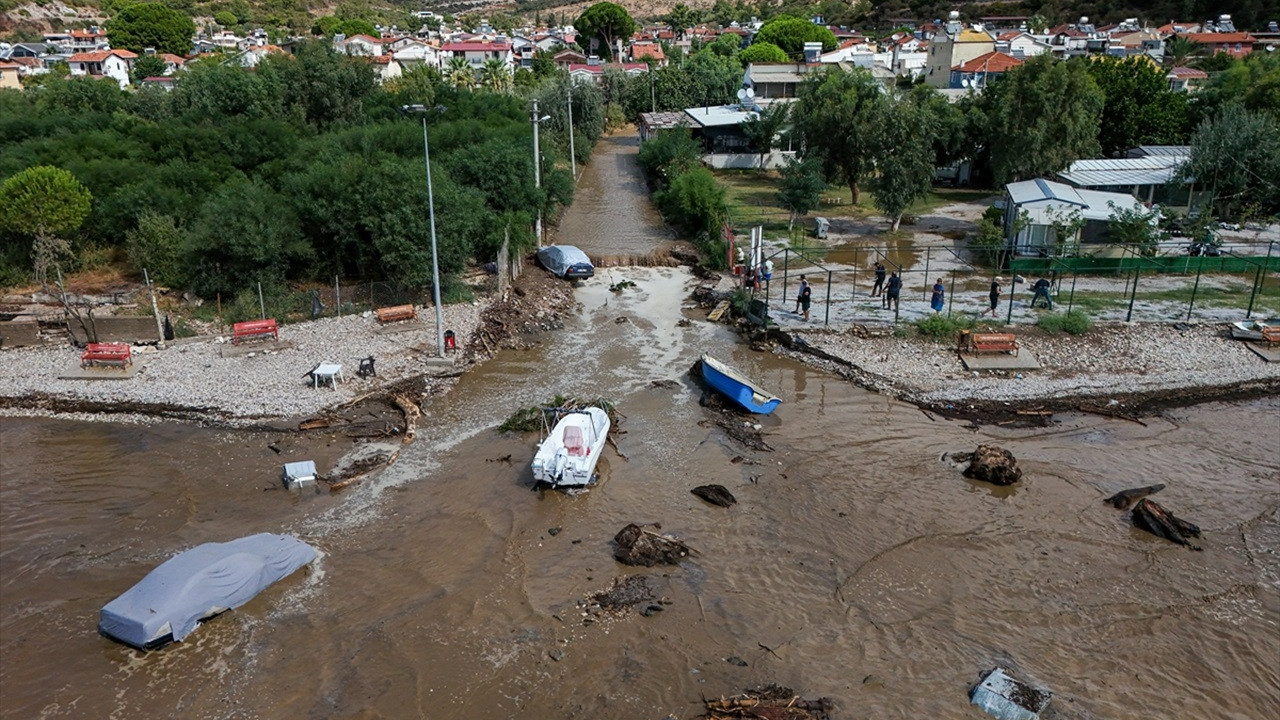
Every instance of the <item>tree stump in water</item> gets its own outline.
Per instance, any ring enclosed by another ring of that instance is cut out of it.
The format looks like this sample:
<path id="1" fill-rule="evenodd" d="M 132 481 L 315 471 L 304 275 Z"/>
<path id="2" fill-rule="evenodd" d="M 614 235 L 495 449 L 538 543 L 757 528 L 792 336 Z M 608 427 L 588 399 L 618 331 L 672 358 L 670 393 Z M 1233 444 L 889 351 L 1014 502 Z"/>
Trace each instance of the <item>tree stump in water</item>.
<path id="1" fill-rule="evenodd" d="M 1121 491 L 1110 497 L 1105 499 L 1104 502 L 1111 504 L 1114 508 L 1122 510 L 1126 508 L 1135 501 L 1156 493 L 1165 488 L 1165 484 L 1155 484 L 1155 485 L 1137 488 Z"/>
<path id="2" fill-rule="evenodd" d="M 616 547 L 614 555 L 617 560 L 625 564 L 635 566 L 674 565 L 689 554 L 690 550 L 684 543 L 673 538 L 646 530 L 633 523 L 626 526 L 615 536 Z"/>
<path id="3" fill-rule="evenodd" d="M 969 466 L 962 472 L 966 477 L 1003 486 L 1018 482 L 1022 476 L 1022 470 L 1018 468 L 1016 459 L 1009 451 L 996 446 L 980 445 L 969 458 Z"/>
<path id="4" fill-rule="evenodd" d="M 695 487 L 690 492 L 707 502 L 722 507 L 727 507 L 736 503 L 736 499 L 723 485 L 713 484 Z"/>
<path id="5" fill-rule="evenodd" d="M 1157 536 L 1196 550 L 1202 550 L 1189 539 L 1193 537 L 1199 538 L 1201 534 L 1200 528 L 1193 524 L 1179 519 L 1156 502 L 1144 498 L 1135 505 L 1132 513 L 1135 526 Z"/>

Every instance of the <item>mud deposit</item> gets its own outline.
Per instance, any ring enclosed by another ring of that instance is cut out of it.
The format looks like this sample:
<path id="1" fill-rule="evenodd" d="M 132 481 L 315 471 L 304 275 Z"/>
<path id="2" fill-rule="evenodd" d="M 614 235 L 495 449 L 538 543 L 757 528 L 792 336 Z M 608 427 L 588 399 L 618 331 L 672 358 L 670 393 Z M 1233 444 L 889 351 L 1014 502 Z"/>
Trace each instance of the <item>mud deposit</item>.
<path id="1" fill-rule="evenodd" d="M 727 329 L 687 320 L 682 303 L 695 281 L 682 269 L 626 270 L 638 287 L 614 294 L 600 277 L 575 290 L 583 309 L 528 350 L 508 349 L 423 406 L 424 422 L 395 464 L 338 495 L 280 490 L 279 463 L 312 458 L 326 472 L 348 440 L 267 447 L 277 437 L 167 424 L 140 427 L 7 417 L 0 426 L 0 681 L 3 718 L 162 717 L 213 718 L 570 718 L 695 716 L 702 700 L 774 683 L 834 702 L 833 717 L 976 717 L 965 696 L 981 671 L 1000 664 L 1044 688 L 1075 718 L 1128 718 L 1136 706 L 1152 717 L 1266 717 L 1280 704 L 1277 627 L 1280 616 L 1280 488 L 1276 398 L 1174 409 L 1140 423 L 1088 414 L 1057 415 L 1045 428 L 980 427 L 936 417 L 797 362 L 743 348 Z M 98 609 L 170 555 L 195 544 L 261 531 L 291 532 L 323 550 L 321 561 L 199 629 L 188 641 L 143 656 L 95 632 Z M 553 396 L 587 393 L 612 397 L 626 416 L 625 432 L 601 460 L 601 482 L 581 495 L 534 491 L 528 466 L 538 437 L 494 430 L 513 410 Z M 726 435 L 685 370 L 704 351 L 733 363 L 784 399 L 759 430 L 773 452 L 746 449 Z M 1167 484 L 1159 499 L 1201 527 L 1197 554 L 1134 528 L 1129 518 L 1101 501 L 1120 490 L 1155 482 Z M 633 570 L 612 559 L 614 534 L 627 523 L 656 523 L 697 550 L 675 566 Z M 1015 454 L 1025 482 L 1004 489 L 969 480 L 939 458 L 946 450 L 994 444 Z M 632 575 L 645 575 L 657 603 L 585 623 L 579 602 Z M 729 508 L 711 507 L 688 491 L 702 484 L 723 484 L 739 501 Z"/>

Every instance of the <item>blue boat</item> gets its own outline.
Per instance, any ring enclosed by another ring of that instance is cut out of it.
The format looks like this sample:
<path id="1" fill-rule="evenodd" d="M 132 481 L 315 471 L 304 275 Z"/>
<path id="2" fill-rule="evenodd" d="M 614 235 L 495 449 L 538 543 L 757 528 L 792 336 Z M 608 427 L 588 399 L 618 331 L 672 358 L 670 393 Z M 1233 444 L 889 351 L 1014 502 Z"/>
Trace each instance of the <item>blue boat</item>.
<path id="1" fill-rule="evenodd" d="M 749 412 L 760 414 L 770 414 L 782 400 L 761 388 L 736 370 L 704 353 L 701 364 L 703 377 L 707 384 L 730 399 Z"/>

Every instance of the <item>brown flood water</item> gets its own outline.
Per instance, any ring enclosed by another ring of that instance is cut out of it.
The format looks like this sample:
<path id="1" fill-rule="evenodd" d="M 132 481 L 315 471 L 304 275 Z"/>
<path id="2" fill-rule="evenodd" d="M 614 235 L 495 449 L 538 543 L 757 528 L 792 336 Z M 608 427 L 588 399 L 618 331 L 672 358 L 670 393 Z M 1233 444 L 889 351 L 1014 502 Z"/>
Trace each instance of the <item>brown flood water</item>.
<path id="1" fill-rule="evenodd" d="M 580 287 L 583 313 L 533 351 L 505 352 L 428 406 L 418 440 L 382 475 L 341 495 L 295 495 L 272 488 L 280 460 L 259 437 L 187 426 L 140 427 L 7 417 L 0 428 L 0 713 L 6 718 L 647 718 L 696 716 L 699 699 L 773 681 L 837 701 L 837 717 L 981 718 L 964 696 L 979 672 L 1001 663 L 1052 688 L 1059 717 L 1272 717 L 1279 705 L 1280 535 L 1276 399 L 1198 406 L 1138 424 L 1095 417 L 1067 417 L 1051 428 L 969 430 L 799 364 L 741 348 L 725 329 L 700 323 L 676 328 L 691 279 L 683 269 L 626 270 L 640 288 L 615 296 L 599 278 Z M 192 545 L 261 531 L 293 532 L 324 551 L 314 570 L 291 577 L 198 630 L 189 641 L 144 655 L 96 635 L 97 610 L 168 556 Z M 583 495 L 540 493 L 529 488 L 534 438 L 498 435 L 492 428 L 512 410 L 557 393 L 596 393 L 616 399 L 627 419 L 601 483 Z M 780 394 L 785 403 L 763 423 L 774 452 L 744 453 L 711 427 L 684 372 L 704 348 L 731 360 Z M 1100 499 L 1120 488 L 1168 482 L 1158 501 L 1204 528 L 1204 552 L 1191 552 L 1139 532 Z M 574 601 L 633 572 L 650 575 L 672 604 L 651 618 L 633 614 L 584 627 Z M 616 565 L 610 538 L 631 521 L 660 523 L 699 551 L 678 567 L 647 570 Z M 1009 447 L 1027 470 L 1023 487 L 1003 493 L 967 481 L 939 457 L 985 440 Z M 740 501 L 730 509 L 711 508 L 688 491 L 709 481 L 727 485 Z M 662 379 L 679 379 L 678 390 L 650 387 Z"/>

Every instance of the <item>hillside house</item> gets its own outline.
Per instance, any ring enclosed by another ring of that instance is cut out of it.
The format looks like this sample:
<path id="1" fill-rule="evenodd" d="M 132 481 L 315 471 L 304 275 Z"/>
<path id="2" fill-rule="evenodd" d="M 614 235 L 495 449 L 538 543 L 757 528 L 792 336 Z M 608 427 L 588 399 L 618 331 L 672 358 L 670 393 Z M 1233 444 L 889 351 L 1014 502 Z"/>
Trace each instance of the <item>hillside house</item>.
<path id="1" fill-rule="evenodd" d="M 952 89 L 963 88 L 984 88 L 1010 70 L 1022 65 L 1023 61 L 1013 56 L 1000 52 L 991 52 L 972 59 L 962 64 L 954 66 L 951 71 L 951 79 L 948 87 Z"/>
<path id="2" fill-rule="evenodd" d="M 123 89 L 130 84 L 129 73 L 138 55 L 129 51 L 116 49 L 73 54 L 67 61 L 70 74 L 76 76 L 106 77 L 115 80 Z"/>
<path id="3" fill-rule="evenodd" d="M 930 44 L 924 71 L 925 83 L 936 88 L 950 88 L 952 68 L 995 51 L 995 39 L 986 32 L 964 27 L 959 23 L 958 14 L 953 12 L 954 17 L 947 24 L 943 32 L 935 35 Z"/>
<path id="4" fill-rule="evenodd" d="M 446 64 L 454 57 L 463 57 L 473 69 L 480 69 L 489 59 L 499 59 L 510 69 L 513 62 L 510 45 L 504 41 L 479 41 L 449 42 L 442 45 L 440 50 L 442 62 Z"/>

